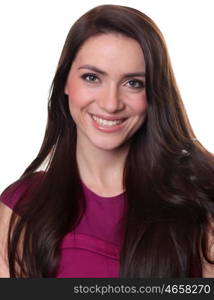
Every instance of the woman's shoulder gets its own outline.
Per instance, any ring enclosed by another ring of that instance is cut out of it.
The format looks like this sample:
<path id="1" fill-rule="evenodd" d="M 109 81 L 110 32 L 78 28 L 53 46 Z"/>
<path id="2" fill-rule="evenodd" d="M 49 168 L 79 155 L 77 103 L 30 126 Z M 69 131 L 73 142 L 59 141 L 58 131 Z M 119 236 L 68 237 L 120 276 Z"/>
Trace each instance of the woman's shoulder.
<path id="1" fill-rule="evenodd" d="M 12 183 L 4 189 L 0 196 L 0 201 L 10 208 L 13 209 L 15 205 L 19 200 L 31 187 L 36 180 L 42 176 L 43 176 L 44 172 L 40 171 L 41 172 L 36 172 L 30 175 L 31 176 L 23 177 L 19 178 L 19 179 Z"/>

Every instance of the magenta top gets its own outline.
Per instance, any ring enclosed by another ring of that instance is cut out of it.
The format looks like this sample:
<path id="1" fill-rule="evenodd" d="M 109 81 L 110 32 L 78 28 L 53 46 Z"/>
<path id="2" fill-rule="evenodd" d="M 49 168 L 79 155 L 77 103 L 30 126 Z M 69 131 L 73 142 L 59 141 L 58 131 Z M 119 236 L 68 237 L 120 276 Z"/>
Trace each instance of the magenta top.
<path id="1" fill-rule="evenodd" d="M 96 194 L 83 183 L 82 184 L 86 202 L 86 211 L 81 221 L 75 230 L 65 235 L 60 246 L 61 255 L 60 256 L 59 266 L 56 277 L 59 278 L 85 278 L 89 277 L 94 278 L 104 278 L 119 277 L 119 257 L 122 240 L 122 223 L 120 223 L 123 213 L 126 208 L 125 193 L 111 197 L 103 197 Z M 1 194 L 0 199 L 2 202 L 12 209 L 22 193 L 30 186 L 30 181 L 28 178 L 23 184 L 15 183 L 12 185 Z M 203 277 L 194 262 L 191 266 L 191 277 Z"/>
<path id="2" fill-rule="evenodd" d="M 75 278 L 82 278 L 86 277 L 99 278 L 104 278 L 119 277 L 119 256 L 122 234 L 121 219 L 124 207 L 125 201 L 124 193 L 111 197 L 103 197 L 96 194 L 85 185 L 82 183 L 86 201 L 86 211 L 81 221 L 74 231 L 66 234 L 60 246 L 61 252 L 59 266 L 56 277 L 60 278 L 64 277 Z M 0 200 L 5 204 L 12 209 L 29 183 L 27 182 L 24 186 L 15 184 L 1 194 Z"/>

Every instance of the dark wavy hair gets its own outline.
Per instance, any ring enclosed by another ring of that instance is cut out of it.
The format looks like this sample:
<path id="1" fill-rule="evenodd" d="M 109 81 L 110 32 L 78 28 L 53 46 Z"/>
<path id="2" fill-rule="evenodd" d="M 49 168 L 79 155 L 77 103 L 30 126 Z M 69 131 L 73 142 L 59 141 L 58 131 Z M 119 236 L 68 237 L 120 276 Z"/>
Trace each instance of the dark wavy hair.
<path id="1" fill-rule="evenodd" d="M 214 215 L 214 158 L 212 153 L 208 152 L 196 138 L 190 124 L 180 95 L 178 90 L 164 39 L 156 24 L 145 14 L 133 8 L 116 5 L 102 5 L 92 9 L 79 18 L 71 28 L 66 39 L 50 90 L 48 106 L 48 119 L 44 139 L 38 155 L 26 169 L 19 179 L 18 183 L 33 177 L 31 188 L 27 190 L 16 204 L 15 209 L 19 214 L 12 213 L 8 238 L 8 258 L 11 277 L 55 277 L 60 257 L 60 244 L 64 236 L 78 224 L 85 211 L 85 201 L 76 159 L 76 126 L 71 116 L 68 105 L 68 97 L 63 91 L 70 68 L 78 51 L 87 39 L 93 36 L 111 33 L 120 34 L 136 40 L 141 47 L 144 54 L 146 66 L 146 90 L 148 105 L 147 117 L 144 123 L 130 140 L 131 146 L 124 165 L 123 183 L 129 209 L 124 213 L 124 237 L 120 255 L 120 277 L 202 277 L 202 257 L 209 263 L 214 263 L 208 255 L 208 244 L 207 233 L 210 222 Z M 37 172 L 45 163 L 45 171 Z"/>

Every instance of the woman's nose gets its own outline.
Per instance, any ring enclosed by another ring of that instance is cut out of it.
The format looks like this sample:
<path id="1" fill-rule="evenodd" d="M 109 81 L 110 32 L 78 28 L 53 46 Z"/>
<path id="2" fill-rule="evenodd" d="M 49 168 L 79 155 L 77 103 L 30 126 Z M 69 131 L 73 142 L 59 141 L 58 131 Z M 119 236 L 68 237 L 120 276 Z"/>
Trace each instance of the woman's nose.
<path id="1" fill-rule="evenodd" d="M 103 91 L 101 95 L 99 97 L 98 101 L 98 105 L 105 111 L 109 113 L 114 113 L 114 112 L 123 110 L 125 105 L 121 97 L 121 93 L 119 91 L 117 87 L 107 87 L 105 91 Z"/>

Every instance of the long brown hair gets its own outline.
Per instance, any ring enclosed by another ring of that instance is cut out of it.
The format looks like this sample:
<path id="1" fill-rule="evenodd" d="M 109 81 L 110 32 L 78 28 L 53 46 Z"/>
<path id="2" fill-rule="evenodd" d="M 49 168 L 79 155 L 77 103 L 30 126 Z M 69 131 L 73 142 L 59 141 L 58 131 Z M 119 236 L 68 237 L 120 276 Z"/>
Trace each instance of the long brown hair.
<path id="1" fill-rule="evenodd" d="M 48 121 L 42 146 L 37 156 L 18 180 L 20 184 L 33 177 L 29 188 L 16 204 L 14 209 L 18 214 L 13 213 L 8 238 L 8 257 L 11 277 L 55 277 L 60 255 L 59 247 L 63 237 L 77 225 L 85 211 L 85 203 L 76 158 L 76 126 L 69 112 L 67 96 L 64 92 L 65 83 L 72 63 L 79 49 L 88 38 L 99 34 L 118 33 L 134 39 L 139 43 L 144 54 L 146 66 L 146 89 L 148 104 L 148 110 L 145 122 L 131 139 L 131 146 L 125 163 L 123 181 L 127 199 L 128 209 L 124 216 L 124 237 L 120 258 L 120 277 L 182 277 L 201 276 L 202 272 L 201 256 L 204 256 L 209 262 L 207 236 L 208 220 L 214 216 L 214 156 L 206 150 L 196 138 L 189 122 L 173 73 L 163 36 L 157 26 L 148 16 L 133 8 L 115 5 L 103 5 L 94 8 L 79 18 L 71 28 L 66 39 L 51 87 L 48 105 Z M 37 172 L 44 163 L 46 163 L 45 172 Z M 23 251 L 18 251 L 21 243 Z"/>

